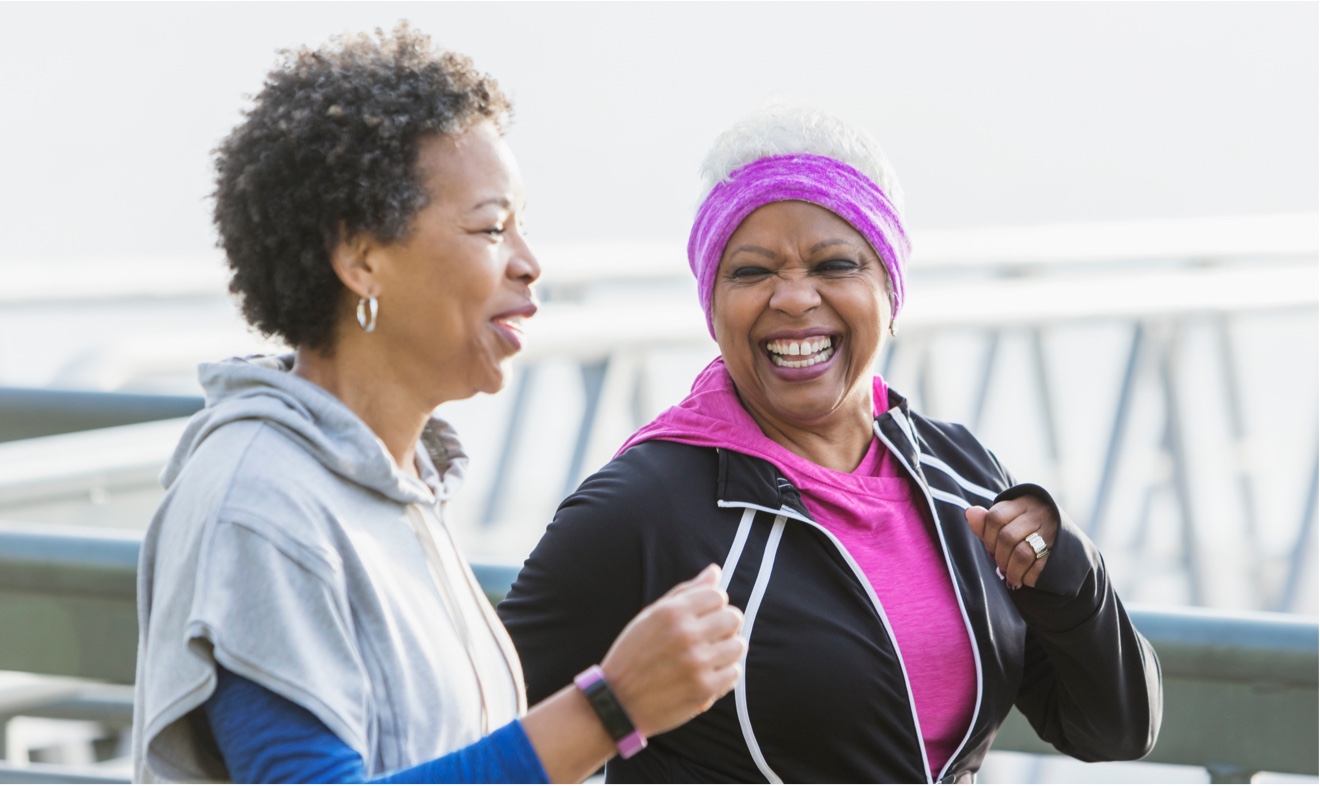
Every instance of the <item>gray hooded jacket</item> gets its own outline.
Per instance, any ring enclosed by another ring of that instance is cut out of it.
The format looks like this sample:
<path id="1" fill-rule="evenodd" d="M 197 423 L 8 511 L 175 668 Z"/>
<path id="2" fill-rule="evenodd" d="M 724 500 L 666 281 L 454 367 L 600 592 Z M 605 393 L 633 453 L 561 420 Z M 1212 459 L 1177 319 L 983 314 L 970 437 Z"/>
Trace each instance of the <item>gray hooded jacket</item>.
<path id="1" fill-rule="evenodd" d="M 418 448 L 422 482 L 401 473 L 384 446 L 357 416 L 323 389 L 290 373 L 292 356 L 237 359 L 200 367 L 208 405 L 192 419 L 161 479 L 168 490 L 146 534 L 139 565 L 139 638 L 133 744 L 135 780 L 216 781 L 229 777 L 200 708 L 214 690 L 216 662 L 308 709 L 362 756 L 369 777 L 427 761 L 473 742 L 525 712 L 521 670 L 513 647 L 442 522 L 443 505 L 459 486 L 467 460 L 448 424 L 432 418 Z"/>

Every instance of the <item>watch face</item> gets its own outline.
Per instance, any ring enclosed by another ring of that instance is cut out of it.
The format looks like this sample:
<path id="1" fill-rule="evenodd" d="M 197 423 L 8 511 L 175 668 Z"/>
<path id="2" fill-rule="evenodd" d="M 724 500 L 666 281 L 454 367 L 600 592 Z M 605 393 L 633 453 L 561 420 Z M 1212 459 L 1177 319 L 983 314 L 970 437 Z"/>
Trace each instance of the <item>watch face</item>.
<path id="1" fill-rule="evenodd" d="M 603 673 L 598 666 L 593 666 L 580 674 L 574 679 L 574 683 L 582 692 L 623 756 L 629 757 L 646 746 L 645 738 L 638 732 L 605 679 Z"/>

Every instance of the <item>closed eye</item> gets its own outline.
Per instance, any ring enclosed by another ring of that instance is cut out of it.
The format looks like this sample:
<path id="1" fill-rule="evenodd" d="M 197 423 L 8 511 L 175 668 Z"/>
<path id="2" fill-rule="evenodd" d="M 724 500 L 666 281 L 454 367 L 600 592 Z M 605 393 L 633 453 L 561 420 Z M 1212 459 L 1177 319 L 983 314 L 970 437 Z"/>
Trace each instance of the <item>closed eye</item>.
<path id="1" fill-rule="evenodd" d="M 738 280 L 746 280 L 769 275 L 770 271 L 765 268 L 757 266 L 740 266 L 731 270 L 729 275 L 731 279 Z"/>
<path id="2" fill-rule="evenodd" d="M 850 273 L 857 270 L 862 266 L 857 262 L 849 259 L 832 259 L 821 263 L 815 266 L 814 272 L 825 275 Z"/>

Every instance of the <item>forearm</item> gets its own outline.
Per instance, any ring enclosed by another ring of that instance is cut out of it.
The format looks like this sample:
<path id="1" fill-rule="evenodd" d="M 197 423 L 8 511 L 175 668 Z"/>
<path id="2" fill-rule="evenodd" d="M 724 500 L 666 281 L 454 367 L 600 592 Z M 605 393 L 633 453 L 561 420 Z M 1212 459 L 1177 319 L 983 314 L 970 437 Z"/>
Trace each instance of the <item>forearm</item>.
<path id="1" fill-rule="evenodd" d="M 306 708 L 256 683 L 217 666 L 217 689 L 204 706 L 205 715 L 232 781 L 240 783 L 379 783 L 544 782 L 546 776 L 524 731 L 516 721 L 466 747 L 420 765 L 369 779 L 363 758 Z"/>
<path id="2" fill-rule="evenodd" d="M 616 753 L 615 745 L 585 697 L 575 686 L 569 685 L 532 708 L 522 720 L 523 728 L 552 783 L 575 783 L 581 781 L 596 771 Z"/>
<path id="3" fill-rule="evenodd" d="M 1154 651 L 1134 627 L 1111 584 L 1099 551 L 1061 510 L 1061 522 L 1050 561 L 1035 588 L 1024 587 L 1011 595 L 1029 629 L 1027 657 L 1018 704 L 1041 736 L 1063 752 L 1085 760 L 1132 759 L 1145 754 L 1154 743 L 1162 715 L 1162 691 L 1158 663 Z"/>
<path id="4" fill-rule="evenodd" d="M 396 784 L 413 783 L 536 783 L 545 782 L 544 770 L 526 736 L 526 730 L 517 722 L 513 722 L 470 745 L 452 753 L 417 766 L 372 779 L 368 783 Z"/>

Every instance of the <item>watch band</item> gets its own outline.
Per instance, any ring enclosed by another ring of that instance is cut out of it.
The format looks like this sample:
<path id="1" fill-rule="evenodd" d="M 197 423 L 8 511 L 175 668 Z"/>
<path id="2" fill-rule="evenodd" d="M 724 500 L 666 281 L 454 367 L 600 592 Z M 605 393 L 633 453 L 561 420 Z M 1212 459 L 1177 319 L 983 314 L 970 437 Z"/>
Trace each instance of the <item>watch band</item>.
<path id="1" fill-rule="evenodd" d="M 597 665 L 593 665 L 575 677 L 574 683 L 587 699 L 592 708 L 615 743 L 620 755 L 625 759 L 630 758 L 642 750 L 647 746 L 647 740 L 634 725 L 610 687 L 601 668 Z"/>

